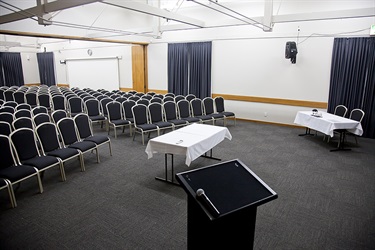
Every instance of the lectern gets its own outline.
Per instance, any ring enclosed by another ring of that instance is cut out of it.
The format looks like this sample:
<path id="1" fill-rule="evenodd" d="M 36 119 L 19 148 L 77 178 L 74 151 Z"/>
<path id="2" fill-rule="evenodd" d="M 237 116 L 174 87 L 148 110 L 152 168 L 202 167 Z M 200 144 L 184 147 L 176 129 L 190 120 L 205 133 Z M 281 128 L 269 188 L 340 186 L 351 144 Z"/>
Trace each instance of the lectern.
<path id="1" fill-rule="evenodd" d="M 253 172 L 237 158 L 233 160 L 224 162 L 202 168 L 176 174 L 177 179 L 186 192 L 188 196 L 187 240 L 188 249 L 252 249 L 253 247 L 257 208 L 258 206 L 277 198 L 277 194 Z"/>

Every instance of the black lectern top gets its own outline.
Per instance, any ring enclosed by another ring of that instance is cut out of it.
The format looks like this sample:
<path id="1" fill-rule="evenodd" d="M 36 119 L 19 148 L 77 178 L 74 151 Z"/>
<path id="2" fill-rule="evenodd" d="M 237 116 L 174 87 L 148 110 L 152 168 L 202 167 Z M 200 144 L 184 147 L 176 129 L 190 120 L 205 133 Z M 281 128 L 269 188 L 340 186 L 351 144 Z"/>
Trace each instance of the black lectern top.
<path id="1" fill-rule="evenodd" d="M 272 200 L 277 198 L 277 194 L 252 171 L 238 159 L 237 159 L 201 168 L 176 174 L 177 179 L 187 193 L 189 195 L 195 198 L 205 211 L 211 220 L 218 217 L 221 217 L 238 210 L 253 206 L 258 206 Z M 200 196 L 203 192 L 205 197 Z"/>

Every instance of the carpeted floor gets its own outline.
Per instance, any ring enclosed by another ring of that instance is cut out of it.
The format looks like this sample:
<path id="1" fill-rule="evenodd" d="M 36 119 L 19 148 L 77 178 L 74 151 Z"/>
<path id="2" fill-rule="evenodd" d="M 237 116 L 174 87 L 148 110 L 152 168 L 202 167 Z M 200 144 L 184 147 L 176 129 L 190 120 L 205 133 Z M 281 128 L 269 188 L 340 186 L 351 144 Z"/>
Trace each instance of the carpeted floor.
<path id="1" fill-rule="evenodd" d="M 81 173 L 78 161 L 72 160 L 66 166 L 67 182 L 61 182 L 58 168 L 47 171 L 44 177 L 44 194 L 39 194 L 35 179 L 24 181 L 16 193 L 18 207 L 11 210 L 6 191 L 0 192 L 0 249 L 161 249 L 187 249 L 187 210 L 186 195 L 182 188 L 155 180 L 154 176 L 164 176 L 164 155 L 158 154 L 148 160 L 139 134 L 134 142 L 127 132 L 123 135 L 118 129 L 118 138 L 114 140 L 113 131 L 111 133 L 113 156 L 109 155 L 108 145 L 100 148 L 100 164 L 96 163 L 95 154 L 85 156 L 86 171 Z M 305 129 L 238 121 L 237 126 L 228 126 L 233 137 L 232 141 L 226 140 L 213 149 L 213 154 L 225 160 L 240 159 L 279 195 L 277 199 L 258 207 L 254 245 L 254 249 L 375 249 L 375 140 L 359 138 L 359 146 L 355 145 L 353 137 L 347 139 L 352 151 L 329 152 L 336 144 L 338 140 L 333 140 L 329 143 L 323 141 L 323 135 L 298 137 Z M 175 164 L 177 172 L 219 163 L 214 160 L 202 158 L 193 161 L 190 167 L 184 166 L 184 156 L 175 156 Z M 106 134 L 95 124 L 94 129 L 96 134 Z"/>

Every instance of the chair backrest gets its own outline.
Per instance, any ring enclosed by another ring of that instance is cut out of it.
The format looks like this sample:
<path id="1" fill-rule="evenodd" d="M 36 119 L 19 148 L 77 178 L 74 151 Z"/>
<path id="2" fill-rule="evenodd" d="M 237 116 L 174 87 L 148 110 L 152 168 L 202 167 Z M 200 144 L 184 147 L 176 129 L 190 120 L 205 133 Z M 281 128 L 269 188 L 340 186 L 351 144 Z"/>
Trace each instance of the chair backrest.
<path id="1" fill-rule="evenodd" d="M 0 113 L 6 112 L 9 113 L 13 114 L 15 113 L 15 109 L 13 107 L 9 106 L 2 106 L 0 109 Z"/>
<path id="2" fill-rule="evenodd" d="M 214 101 L 211 97 L 207 97 L 202 100 L 203 104 L 204 113 L 207 115 L 215 113 L 214 112 Z"/>
<path id="3" fill-rule="evenodd" d="M 11 133 L 10 137 L 16 153 L 16 157 L 20 163 L 24 161 L 35 157 L 40 156 L 37 146 L 35 136 L 35 134 L 33 130 L 29 128 L 23 128 L 15 130 Z"/>
<path id="4" fill-rule="evenodd" d="M 135 102 L 138 104 L 142 104 L 148 106 L 150 102 L 148 99 L 139 99 L 139 100 Z"/>
<path id="5" fill-rule="evenodd" d="M 152 123 L 160 122 L 164 120 L 163 117 L 163 109 L 162 104 L 158 103 L 152 103 L 148 106 L 150 121 Z"/>
<path id="6" fill-rule="evenodd" d="M 363 110 L 359 109 L 354 109 L 350 112 L 350 116 L 349 118 L 356 121 L 361 122 L 365 114 Z"/>
<path id="7" fill-rule="evenodd" d="M 25 95 L 27 105 L 28 104 L 32 106 L 30 107 L 33 107 L 37 105 L 37 94 L 34 92 L 28 92 Z"/>
<path id="8" fill-rule="evenodd" d="M 132 118 L 133 118 L 132 109 L 133 106 L 136 105 L 135 101 L 129 100 L 126 101 L 122 103 L 123 107 L 124 115 L 125 119 Z"/>
<path id="9" fill-rule="evenodd" d="M 13 95 L 14 91 L 10 89 L 6 90 L 4 93 L 5 101 L 14 101 L 14 99 Z"/>
<path id="10" fill-rule="evenodd" d="M 163 102 L 172 101 L 174 101 L 174 97 L 172 96 L 165 96 L 163 100 Z"/>
<path id="11" fill-rule="evenodd" d="M 91 124 L 89 117 L 87 114 L 79 114 L 73 118 L 76 125 L 79 135 L 81 139 L 84 139 L 93 135 Z"/>
<path id="12" fill-rule="evenodd" d="M 45 153 L 61 148 L 61 146 L 58 137 L 57 129 L 55 124 L 50 122 L 46 122 L 37 126 L 35 130 L 39 141 L 42 147 L 43 153 Z"/>
<path id="13" fill-rule="evenodd" d="M 19 104 L 27 102 L 25 100 L 25 93 L 20 91 L 17 91 L 13 93 L 14 101 L 18 103 Z"/>
<path id="14" fill-rule="evenodd" d="M 142 99 L 146 99 L 150 101 L 153 97 L 150 95 L 144 95 L 140 98 Z"/>
<path id="15" fill-rule="evenodd" d="M 27 128 L 32 129 L 34 128 L 33 125 L 32 119 L 27 117 L 21 117 L 16 119 L 12 122 L 12 126 L 14 130 L 22 128 Z"/>
<path id="16" fill-rule="evenodd" d="M 114 100 L 121 103 L 127 100 L 127 98 L 122 96 L 120 96 L 114 99 Z"/>
<path id="17" fill-rule="evenodd" d="M 12 131 L 11 123 L 10 125 L 9 123 L 4 121 L 0 121 L 0 134 L 3 135 L 9 136 Z"/>
<path id="18" fill-rule="evenodd" d="M 52 112 L 51 116 L 54 123 L 57 124 L 57 122 L 63 118 L 66 118 L 67 116 L 67 112 L 64 110 L 57 110 L 53 112 Z"/>
<path id="19" fill-rule="evenodd" d="M 46 107 L 42 106 L 37 106 L 33 108 L 32 111 L 33 116 L 34 116 L 40 113 L 44 113 L 48 114 L 48 109 Z"/>
<path id="20" fill-rule="evenodd" d="M 197 116 L 201 116 L 203 115 L 202 106 L 202 100 L 198 98 L 194 98 L 196 99 L 191 100 L 191 102 L 190 102 L 192 114 L 195 118 Z"/>
<path id="21" fill-rule="evenodd" d="M 142 104 L 137 104 L 132 107 L 132 112 L 134 120 L 135 127 L 136 126 L 146 124 L 148 124 L 149 123 L 148 118 L 148 110 L 147 106 L 146 106 Z"/>
<path id="22" fill-rule="evenodd" d="M 216 111 L 220 113 L 220 112 L 224 112 L 225 111 L 224 104 L 224 98 L 219 96 L 220 97 L 215 97 L 214 99 Z"/>
<path id="23" fill-rule="evenodd" d="M 76 127 L 73 119 L 68 117 L 60 120 L 57 124 L 58 129 L 63 141 L 64 145 L 66 145 L 67 146 L 79 141 L 79 137 L 78 136 Z"/>
<path id="24" fill-rule="evenodd" d="M 10 124 L 12 124 L 12 123 L 14 119 L 14 117 L 12 113 L 6 112 L 1 112 L 0 115 L 0 121 L 2 121 L 6 122 Z"/>
<path id="25" fill-rule="evenodd" d="M 131 100 L 135 101 L 135 102 L 139 100 L 141 98 L 138 96 L 132 96 L 127 99 Z"/>
<path id="26" fill-rule="evenodd" d="M 96 99 L 90 99 L 86 101 L 85 102 L 85 109 L 88 115 L 91 116 L 95 116 L 100 115 L 100 110 L 99 101 Z"/>
<path id="27" fill-rule="evenodd" d="M 164 112 L 166 120 L 172 120 L 177 119 L 177 114 L 176 103 L 173 101 L 168 101 L 163 104 Z"/>
<path id="28" fill-rule="evenodd" d="M 196 98 L 196 96 L 192 94 L 188 94 L 185 98 L 186 100 L 190 102 L 192 100 Z"/>
<path id="29" fill-rule="evenodd" d="M 158 98 L 163 99 L 164 97 L 164 95 L 160 94 L 156 94 L 152 96 L 155 98 Z"/>
<path id="30" fill-rule="evenodd" d="M 32 111 L 30 110 L 32 110 L 31 105 L 30 105 L 26 103 L 21 103 L 23 104 L 20 104 L 16 106 L 16 110 L 25 109 Z"/>
<path id="31" fill-rule="evenodd" d="M 19 109 L 21 110 L 17 110 L 14 114 L 15 119 L 16 118 L 25 117 L 31 118 L 32 116 L 32 114 L 30 110 L 24 109 Z"/>
<path id="32" fill-rule="evenodd" d="M 345 117 L 347 112 L 347 108 L 343 105 L 338 105 L 335 107 L 334 114 L 338 116 Z"/>
<path id="33" fill-rule="evenodd" d="M 54 111 L 57 110 L 65 110 L 66 108 L 66 98 L 62 95 L 56 95 L 52 97 L 52 108 Z"/>
<path id="34" fill-rule="evenodd" d="M 107 97 L 108 98 L 104 98 L 100 100 L 100 105 L 101 111 L 106 117 L 108 113 L 107 112 L 106 106 L 108 103 L 114 101 L 111 98 Z"/>
<path id="35" fill-rule="evenodd" d="M 16 108 L 16 106 L 19 104 L 17 102 L 13 101 L 5 101 L 3 105 L 4 106 Z"/>
<path id="36" fill-rule="evenodd" d="M 117 102 L 118 101 L 115 101 L 107 103 L 106 107 L 109 121 L 111 121 L 123 119 L 122 112 L 122 107 L 121 103 Z"/>
<path id="37" fill-rule="evenodd" d="M 177 103 L 178 113 L 180 118 L 186 118 L 191 116 L 190 113 L 190 107 L 189 107 L 190 105 L 188 101 L 186 100 L 181 100 Z"/>
<path id="38" fill-rule="evenodd" d="M 83 113 L 84 111 L 83 100 L 79 97 L 73 97 L 68 100 L 68 104 L 69 110 L 71 114 Z"/>
<path id="39" fill-rule="evenodd" d="M 161 103 L 159 104 L 163 103 L 163 100 L 162 99 L 157 97 L 153 97 L 150 101 L 150 103 Z"/>
<path id="40" fill-rule="evenodd" d="M 163 96 L 168 97 L 173 97 L 174 99 L 175 95 L 174 93 L 168 93 Z"/>
<path id="41" fill-rule="evenodd" d="M 185 97 L 181 95 L 178 95 L 174 97 L 174 100 L 177 104 L 178 101 L 186 99 L 185 98 Z"/>
<path id="42" fill-rule="evenodd" d="M 50 108 L 50 98 L 49 94 L 43 93 L 37 95 L 37 99 L 39 106 L 42 106 L 48 108 L 46 109 Z"/>
<path id="43" fill-rule="evenodd" d="M 1 154 L 0 169 L 3 169 L 15 165 L 15 159 L 12 148 L 11 143 L 11 142 L 8 136 L 0 134 L 0 150 Z"/>
<path id="44" fill-rule="evenodd" d="M 44 113 L 40 113 L 33 117 L 33 120 L 35 127 L 43 123 L 47 122 L 51 122 L 51 119 L 49 115 Z"/>

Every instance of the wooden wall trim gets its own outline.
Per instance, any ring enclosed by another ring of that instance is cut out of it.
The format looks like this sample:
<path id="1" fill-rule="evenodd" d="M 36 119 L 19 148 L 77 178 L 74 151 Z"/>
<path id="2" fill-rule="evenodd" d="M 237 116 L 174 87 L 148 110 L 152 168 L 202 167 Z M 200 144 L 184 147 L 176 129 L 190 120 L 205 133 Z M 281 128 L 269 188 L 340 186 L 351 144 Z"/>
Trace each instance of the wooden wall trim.
<path id="1" fill-rule="evenodd" d="M 257 97 L 253 96 L 227 95 L 229 94 L 215 94 L 212 94 L 212 97 L 222 96 L 225 100 L 243 101 L 248 102 L 266 103 L 271 104 L 294 106 L 308 107 L 321 108 L 325 109 L 328 107 L 328 103 L 324 102 L 307 101 L 301 100 L 282 99 L 278 98 Z"/>

